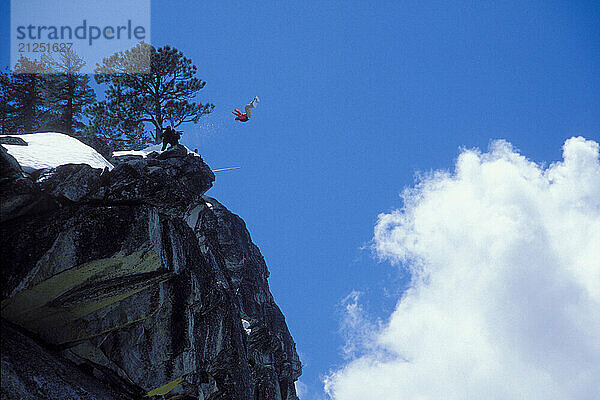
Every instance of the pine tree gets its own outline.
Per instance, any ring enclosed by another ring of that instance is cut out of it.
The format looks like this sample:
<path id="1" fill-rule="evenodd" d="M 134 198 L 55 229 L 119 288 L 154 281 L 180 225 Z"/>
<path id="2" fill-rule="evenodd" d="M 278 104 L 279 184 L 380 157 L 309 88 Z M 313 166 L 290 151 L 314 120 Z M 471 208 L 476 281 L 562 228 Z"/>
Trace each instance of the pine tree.
<path id="1" fill-rule="evenodd" d="M 12 77 L 9 72 L 0 72 L 0 134 L 7 134 L 16 132 L 14 124 L 12 118 L 15 112 L 15 108 L 13 106 L 9 96 L 9 86 L 11 82 Z"/>
<path id="2" fill-rule="evenodd" d="M 134 122 L 126 114 L 118 115 L 107 111 L 106 101 L 101 101 L 88 108 L 87 113 L 90 119 L 90 123 L 84 129 L 82 134 L 86 136 L 96 136 L 102 138 L 109 146 L 113 151 L 120 150 L 136 150 L 144 148 L 149 141 L 153 140 L 144 131 L 143 124 Z"/>
<path id="3" fill-rule="evenodd" d="M 44 60 L 51 71 L 51 75 L 48 75 L 46 83 L 47 98 L 45 104 L 52 116 L 49 128 L 71 135 L 85 126 L 80 120 L 84 113 L 86 108 L 95 102 L 96 96 L 89 84 L 90 80 L 89 76 L 78 72 L 86 64 L 77 54 L 70 50 L 59 53 L 59 59 L 55 60 L 45 54 Z"/>
<path id="4" fill-rule="evenodd" d="M 215 106 L 211 104 L 201 104 L 192 102 L 197 93 L 207 83 L 195 77 L 197 70 L 190 59 L 184 57 L 183 53 L 168 46 L 157 49 L 150 45 L 142 42 L 132 49 L 124 52 L 119 52 L 108 58 L 96 69 L 95 82 L 109 84 L 105 92 L 106 100 L 98 103 L 91 113 L 92 117 L 98 124 L 105 125 L 103 129 L 108 132 L 112 130 L 113 135 L 128 133 L 129 138 L 122 139 L 132 144 L 148 140 L 147 134 L 143 130 L 145 124 L 150 124 L 154 129 L 154 134 L 150 133 L 155 142 L 160 142 L 164 124 L 172 117 L 175 127 L 190 122 L 197 123 L 200 117 L 211 112 Z"/>
<path id="5" fill-rule="evenodd" d="M 0 94 L 2 98 L 0 102 L 6 113 L 2 122 L 2 130 L 14 134 L 31 133 L 37 131 L 47 123 L 48 113 L 45 105 L 47 98 L 46 84 L 47 80 L 46 74 L 49 70 L 44 61 L 30 60 L 22 55 L 11 73 L 2 73 L 0 79 L 2 87 Z"/>

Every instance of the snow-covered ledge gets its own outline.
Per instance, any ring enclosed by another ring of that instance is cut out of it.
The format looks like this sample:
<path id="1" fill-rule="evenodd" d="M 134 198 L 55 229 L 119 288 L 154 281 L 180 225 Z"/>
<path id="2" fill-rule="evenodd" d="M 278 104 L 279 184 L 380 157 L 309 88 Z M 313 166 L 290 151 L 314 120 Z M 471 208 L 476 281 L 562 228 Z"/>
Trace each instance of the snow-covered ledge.
<path id="1" fill-rule="evenodd" d="M 87 164 L 94 168 L 104 169 L 105 167 L 112 169 L 113 165 L 95 150 L 89 146 L 81 142 L 75 138 L 64 134 L 53 132 L 38 133 L 19 135 L 7 135 L 23 139 L 28 146 L 20 145 L 3 144 L 7 151 L 11 155 L 17 160 L 24 172 L 30 173 L 37 170 L 49 168 L 54 168 L 66 164 Z"/>
<path id="2" fill-rule="evenodd" d="M 117 151 L 113 152 L 113 157 L 128 156 L 141 156 L 144 158 L 149 154 L 153 152 L 161 152 L 162 144 L 154 144 L 156 145 L 151 145 L 141 150 L 135 150 Z M 185 146 L 181 145 L 186 149 L 188 154 L 193 154 L 191 155 L 199 156 L 199 155 Z M 170 146 L 166 149 L 168 150 L 173 147 Z"/>

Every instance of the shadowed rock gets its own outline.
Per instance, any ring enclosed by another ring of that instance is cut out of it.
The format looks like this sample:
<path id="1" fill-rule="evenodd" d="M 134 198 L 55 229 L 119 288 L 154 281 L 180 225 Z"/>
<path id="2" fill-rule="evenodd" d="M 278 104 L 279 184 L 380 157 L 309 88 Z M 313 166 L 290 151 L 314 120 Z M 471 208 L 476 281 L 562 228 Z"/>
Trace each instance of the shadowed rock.
<path id="1" fill-rule="evenodd" d="M 243 221 L 215 200 L 203 195 L 213 183 L 214 176 L 202 159 L 176 146 L 168 154 L 120 160 L 112 171 L 103 171 L 84 165 L 64 165 L 40 174 L 36 181 L 26 178 L 35 193 L 54 202 L 54 207 L 43 212 L 25 213 L 0 224 L 2 268 L 2 317 L 59 349 L 62 357 L 77 365 L 86 374 L 122 393 L 133 396 L 140 392 L 156 398 L 245 399 L 297 400 L 293 383 L 301 375 L 301 365 L 283 315 L 275 303 L 268 287 L 268 270 L 260 251 L 253 243 Z M 6 365 L 19 365 L 22 361 L 9 354 Z M 28 386 L 45 373 L 33 371 Z M 5 370 L 14 377 L 17 366 Z M 9 179 L 17 180 L 18 170 Z"/>
<path id="2" fill-rule="evenodd" d="M 51 400 L 68 399 L 113 400 L 120 399 L 125 400 L 140 399 L 143 393 L 140 388 L 136 388 L 120 381 L 112 387 L 79 368 L 76 364 L 65 359 L 57 352 L 37 342 L 3 321 L 1 333 L 2 358 L 2 379 L 1 398 L 7 400 L 40 399 Z"/>
<path id="3" fill-rule="evenodd" d="M 0 135 L 0 144 L 15 145 L 26 146 L 29 144 L 24 140 L 16 136 L 12 136 Z"/>
<path id="4" fill-rule="evenodd" d="M 55 197 L 61 200 L 66 200 L 74 202 L 78 202 L 100 189 L 102 170 L 90 166 L 86 164 L 66 164 L 55 168 L 44 171 L 37 180 L 43 193 L 47 195 Z"/>
<path id="5" fill-rule="evenodd" d="M 39 210 L 46 210 L 52 207 L 52 202 L 47 200 L 41 195 L 39 187 L 23 172 L 16 159 L 8 153 L 4 147 L 0 145 L 0 223 L 27 213 L 37 212 Z"/>

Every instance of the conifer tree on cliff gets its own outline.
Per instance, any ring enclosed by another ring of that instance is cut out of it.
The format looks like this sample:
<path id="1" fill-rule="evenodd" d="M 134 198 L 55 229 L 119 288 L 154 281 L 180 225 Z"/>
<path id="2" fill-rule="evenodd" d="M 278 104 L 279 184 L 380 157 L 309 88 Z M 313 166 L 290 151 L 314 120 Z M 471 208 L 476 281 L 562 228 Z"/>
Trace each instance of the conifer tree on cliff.
<path id="1" fill-rule="evenodd" d="M 14 115 L 15 109 L 9 97 L 9 86 L 11 82 L 11 76 L 6 72 L 0 72 L 0 134 L 10 134 L 13 130 L 13 124 L 11 116 Z"/>
<path id="2" fill-rule="evenodd" d="M 193 101 L 198 91 L 207 83 L 195 77 L 197 69 L 183 53 L 167 45 L 157 49 L 150 45 L 142 42 L 131 50 L 117 53 L 106 59 L 96 69 L 96 82 L 109 84 L 105 94 L 106 98 L 94 106 L 91 112 L 92 124 L 87 130 L 107 137 L 114 147 L 131 148 L 139 147 L 151 139 L 156 143 L 160 142 L 163 129 L 171 117 L 175 127 L 190 122 L 197 123 L 202 115 L 210 113 L 215 105 L 197 103 Z M 144 129 L 145 124 L 153 128 L 148 137 Z"/>
<path id="3" fill-rule="evenodd" d="M 56 60 L 46 55 L 44 59 L 52 74 L 47 76 L 46 89 L 48 93 L 46 104 L 51 115 L 47 128 L 72 135 L 85 125 L 79 120 L 87 107 L 95 102 L 96 98 L 94 91 L 89 85 L 90 77 L 79 72 L 86 62 L 71 50 L 59 53 Z"/>
<path id="4" fill-rule="evenodd" d="M 0 72 L 0 84 L 2 88 L 0 92 L 2 108 L 2 133 L 22 134 L 36 132 L 46 125 L 48 114 L 45 107 L 47 96 L 46 84 L 48 68 L 44 61 L 31 60 L 21 55 L 12 72 Z"/>

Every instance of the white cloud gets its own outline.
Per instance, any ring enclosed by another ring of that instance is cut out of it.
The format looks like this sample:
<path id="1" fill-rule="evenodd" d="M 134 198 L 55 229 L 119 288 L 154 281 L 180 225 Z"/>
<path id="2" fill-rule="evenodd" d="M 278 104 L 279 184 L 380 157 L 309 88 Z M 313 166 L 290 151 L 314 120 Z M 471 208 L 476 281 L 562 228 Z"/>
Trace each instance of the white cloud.
<path id="1" fill-rule="evenodd" d="M 348 359 L 355 358 L 362 354 L 373 350 L 371 337 L 376 333 L 378 329 L 377 325 L 369 320 L 362 306 L 359 302 L 362 293 L 357 291 L 353 291 L 340 302 L 343 309 L 343 316 L 341 324 L 340 331 L 345 340 L 344 346 L 342 349 L 344 358 Z"/>
<path id="2" fill-rule="evenodd" d="M 297 395 L 300 399 L 304 399 L 308 391 L 307 385 L 302 382 L 303 381 L 298 380 L 296 381 L 295 382 L 295 388 Z"/>
<path id="3" fill-rule="evenodd" d="M 579 137 L 567 140 L 563 148 L 563 161 L 546 167 L 535 164 L 519 154 L 505 141 L 495 141 L 487 154 L 465 149 L 459 155 L 454 173 L 438 172 L 424 178 L 414 187 L 403 192 L 404 208 L 379 216 L 374 235 L 374 247 L 379 257 L 408 268 L 412 277 L 411 288 L 403 295 L 386 325 L 370 334 L 367 350 L 325 379 L 325 391 L 336 400 L 365 399 L 597 399 L 600 392 L 600 236 L 600 167 L 597 143 Z"/>

